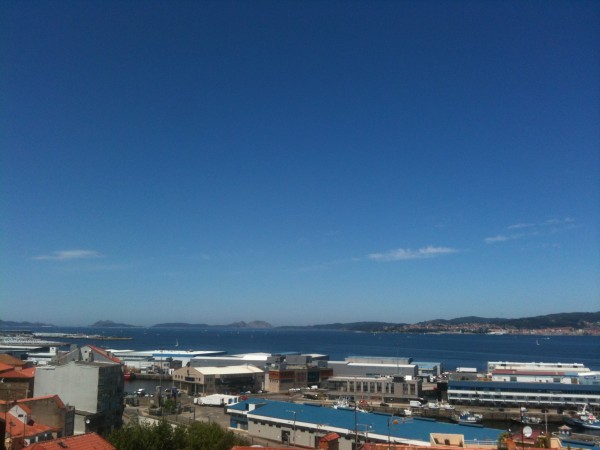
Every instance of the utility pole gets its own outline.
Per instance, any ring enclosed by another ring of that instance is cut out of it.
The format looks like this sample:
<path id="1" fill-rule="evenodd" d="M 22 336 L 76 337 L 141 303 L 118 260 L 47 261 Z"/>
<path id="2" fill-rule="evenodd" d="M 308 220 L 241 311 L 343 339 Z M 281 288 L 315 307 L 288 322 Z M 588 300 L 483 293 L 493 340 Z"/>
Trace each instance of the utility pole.
<path id="1" fill-rule="evenodd" d="M 293 414 L 293 426 L 292 437 L 292 441 L 293 445 L 295 445 L 295 441 L 296 423 L 296 419 L 297 411 L 291 410 L 286 410 L 286 412 L 289 412 Z"/>

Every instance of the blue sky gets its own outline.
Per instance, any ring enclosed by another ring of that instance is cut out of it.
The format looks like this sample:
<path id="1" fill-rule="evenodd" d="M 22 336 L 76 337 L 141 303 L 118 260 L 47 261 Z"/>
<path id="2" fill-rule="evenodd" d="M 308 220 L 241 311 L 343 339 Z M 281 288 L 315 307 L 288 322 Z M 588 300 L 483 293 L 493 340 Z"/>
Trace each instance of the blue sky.
<path id="1" fill-rule="evenodd" d="M 7 0 L 0 4 L 1 183 L 1 319 L 32 320 L 64 325 L 87 325 L 101 318 L 141 325 L 175 321 L 216 324 L 263 319 L 275 325 L 373 320 L 407 322 L 465 316 L 514 317 L 600 309 L 600 28 L 600 3 L 592 1 L 453 1 L 97 1 L 27 2 Z"/>

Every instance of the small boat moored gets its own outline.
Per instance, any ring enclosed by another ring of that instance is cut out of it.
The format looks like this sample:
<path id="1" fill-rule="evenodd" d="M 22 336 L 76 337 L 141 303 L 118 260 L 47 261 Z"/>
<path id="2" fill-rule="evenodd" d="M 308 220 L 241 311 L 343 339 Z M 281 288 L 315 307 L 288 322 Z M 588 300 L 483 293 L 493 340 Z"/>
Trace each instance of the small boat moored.
<path id="1" fill-rule="evenodd" d="M 475 424 L 479 424 L 483 421 L 483 416 L 477 413 L 473 413 L 467 410 L 466 411 L 462 411 L 456 414 L 453 414 L 451 417 L 452 420 L 460 424 L 467 424 L 471 425 Z"/>
<path id="2" fill-rule="evenodd" d="M 525 425 L 539 425 L 543 423 L 543 419 L 541 417 L 533 416 L 529 415 L 526 408 L 522 407 L 520 411 L 520 417 L 511 417 L 511 421 L 519 423 Z"/>
<path id="3" fill-rule="evenodd" d="M 600 430 L 600 420 L 596 416 L 591 413 L 587 411 L 587 405 L 583 405 L 582 409 L 572 414 L 568 414 L 563 416 L 564 421 L 569 425 L 573 426 L 577 428 L 581 428 L 593 430 Z"/>
<path id="4" fill-rule="evenodd" d="M 572 447 L 576 446 L 593 447 L 600 447 L 600 436 L 596 435 L 581 434 L 577 433 L 572 433 L 572 429 L 566 425 L 562 425 L 558 430 L 558 432 L 553 432 L 552 435 L 558 438 L 563 446 L 564 447 Z"/>

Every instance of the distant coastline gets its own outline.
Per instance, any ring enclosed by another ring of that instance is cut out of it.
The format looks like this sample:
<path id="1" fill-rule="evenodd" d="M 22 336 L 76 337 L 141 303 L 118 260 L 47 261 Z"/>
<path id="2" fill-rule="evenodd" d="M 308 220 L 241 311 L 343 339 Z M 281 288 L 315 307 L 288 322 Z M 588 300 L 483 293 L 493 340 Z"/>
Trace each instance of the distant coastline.
<path id="1" fill-rule="evenodd" d="M 248 322 L 241 321 L 225 325 L 193 324 L 184 322 L 160 323 L 147 327 L 104 320 L 98 321 L 87 327 L 94 328 L 188 328 L 192 329 L 206 328 L 271 329 L 269 328 L 286 329 L 328 330 L 379 333 L 458 334 L 503 334 L 526 335 L 587 335 L 600 336 L 600 312 L 573 312 L 514 319 L 492 318 L 485 318 L 473 316 L 450 319 L 437 319 L 414 324 L 381 322 L 364 322 L 338 323 L 298 326 L 286 326 L 274 327 L 267 322 L 259 320 Z M 54 325 L 36 322 L 20 322 L 0 320 L 0 328 L 14 328 L 19 327 L 26 328 L 55 327 Z"/>

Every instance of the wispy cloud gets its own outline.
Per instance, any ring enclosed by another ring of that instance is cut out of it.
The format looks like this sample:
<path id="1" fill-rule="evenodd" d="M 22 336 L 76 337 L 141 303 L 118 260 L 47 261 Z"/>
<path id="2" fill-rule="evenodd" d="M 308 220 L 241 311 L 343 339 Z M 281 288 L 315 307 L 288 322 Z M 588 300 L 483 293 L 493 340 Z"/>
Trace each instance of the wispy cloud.
<path id="1" fill-rule="evenodd" d="M 574 219 L 567 217 L 568 218 L 556 219 L 557 218 L 547 220 L 539 223 L 518 223 L 505 227 L 509 230 L 523 230 L 527 232 L 502 234 L 484 238 L 484 243 L 489 244 L 504 242 L 529 237 L 551 234 L 565 229 L 572 228 L 575 221 Z"/>
<path id="2" fill-rule="evenodd" d="M 492 237 L 488 237 L 484 239 L 484 242 L 488 244 L 492 243 L 503 242 L 511 240 L 518 239 L 524 236 L 524 234 L 513 234 L 511 235 L 497 235 Z"/>
<path id="3" fill-rule="evenodd" d="M 446 247 L 440 247 L 429 246 L 414 250 L 401 248 L 388 251 L 384 253 L 373 253 L 368 255 L 368 259 L 376 261 L 385 262 L 405 260 L 430 258 L 458 252 L 457 249 Z"/>
<path id="4" fill-rule="evenodd" d="M 103 256 L 98 252 L 93 250 L 79 249 L 75 249 L 71 250 L 63 250 L 55 251 L 49 254 L 35 256 L 33 259 L 38 260 L 46 260 L 65 261 L 83 259 L 92 259 L 99 258 Z"/>
<path id="5" fill-rule="evenodd" d="M 535 224 L 531 223 L 516 223 L 518 224 L 514 224 L 507 227 L 509 229 L 518 229 L 527 228 L 535 226 Z"/>

